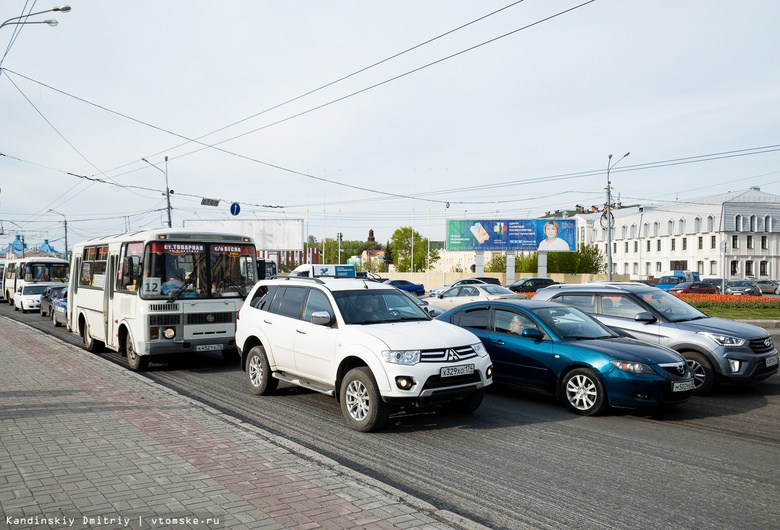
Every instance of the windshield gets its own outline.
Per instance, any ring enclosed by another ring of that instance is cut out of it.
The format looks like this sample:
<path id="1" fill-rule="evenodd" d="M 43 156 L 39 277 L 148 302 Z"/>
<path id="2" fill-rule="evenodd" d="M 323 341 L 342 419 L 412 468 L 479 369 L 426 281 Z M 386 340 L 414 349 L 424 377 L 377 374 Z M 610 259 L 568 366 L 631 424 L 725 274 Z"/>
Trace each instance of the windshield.
<path id="1" fill-rule="evenodd" d="M 708 316 L 701 312 L 679 298 L 660 289 L 653 289 L 653 290 L 637 293 L 645 302 L 671 322 L 675 322 L 691 320 Z"/>
<path id="2" fill-rule="evenodd" d="M 492 295 L 514 295 L 515 293 L 509 289 L 505 287 L 491 284 L 486 284 L 488 285 L 480 286 L 483 290 Z"/>
<path id="3" fill-rule="evenodd" d="M 395 289 L 365 289 L 354 291 L 336 291 L 332 293 L 343 318 L 347 324 L 365 324 L 388 323 L 412 320 L 430 320 L 428 314 L 402 291 Z"/>
<path id="4" fill-rule="evenodd" d="M 729 287 L 751 287 L 752 283 L 748 281 L 729 281 L 728 284 Z"/>
<path id="5" fill-rule="evenodd" d="M 563 339 L 579 340 L 611 338 L 618 337 L 619 335 L 594 318 L 575 308 L 574 307 L 536 308 L 531 310 L 554 334 Z"/>
<path id="6" fill-rule="evenodd" d="M 29 295 L 43 294 L 47 287 L 46 285 L 27 285 L 22 288 L 23 289 L 22 294 Z"/>
<path id="7" fill-rule="evenodd" d="M 154 242 L 147 245 L 143 258 L 142 297 L 149 299 L 201 298 L 228 297 L 245 297 L 256 281 L 256 266 L 254 245 L 236 244 L 213 244 L 171 241 L 166 242 Z"/>
<path id="8" fill-rule="evenodd" d="M 24 271 L 24 280 L 30 282 L 34 281 L 67 282 L 68 280 L 69 265 L 66 263 L 30 262 L 21 269 Z"/>

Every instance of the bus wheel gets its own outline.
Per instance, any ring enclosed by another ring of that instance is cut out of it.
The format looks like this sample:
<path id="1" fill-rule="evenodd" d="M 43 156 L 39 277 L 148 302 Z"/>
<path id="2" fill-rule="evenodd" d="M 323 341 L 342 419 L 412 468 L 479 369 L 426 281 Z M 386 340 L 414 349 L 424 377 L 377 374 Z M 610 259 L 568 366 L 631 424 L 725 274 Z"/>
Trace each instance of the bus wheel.
<path id="1" fill-rule="evenodd" d="M 150 357 L 138 355 L 134 347 L 132 337 L 128 334 L 126 338 L 126 351 L 128 364 L 131 369 L 135 371 L 145 371 L 148 367 Z"/>
<path id="2" fill-rule="evenodd" d="M 88 323 L 85 320 L 84 326 L 82 332 L 83 334 L 82 339 L 83 337 L 84 346 L 87 351 L 91 353 L 96 353 L 101 350 L 102 344 L 100 341 L 95 340 L 91 337 Z"/>

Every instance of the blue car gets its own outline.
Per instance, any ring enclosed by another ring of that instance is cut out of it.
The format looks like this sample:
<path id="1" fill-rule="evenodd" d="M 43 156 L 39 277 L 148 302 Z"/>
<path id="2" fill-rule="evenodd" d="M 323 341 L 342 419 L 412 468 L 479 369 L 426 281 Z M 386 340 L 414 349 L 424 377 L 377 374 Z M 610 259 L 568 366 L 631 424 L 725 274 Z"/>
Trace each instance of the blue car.
<path id="1" fill-rule="evenodd" d="M 528 300 L 508 301 L 472 302 L 452 309 L 436 318 L 465 328 L 477 335 L 485 346 L 493 362 L 495 383 L 514 386 L 525 390 L 553 395 L 562 400 L 569 410 L 580 415 L 593 415 L 603 412 L 610 406 L 630 408 L 653 407 L 683 403 L 691 397 L 694 389 L 693 375 L 684 358 L 671 349 L 646 343 L 620 335 L 580 310 L 557 303 Z"/>
<path id="2" fill-rule="evenodd" d="M 67 294 L 68 290 L 67 287 L 59 291 L 51 300 L 51 315 L 52 321 L 55 327 L 59 327 L 63 324 L 67 324 Z"/>
<path id="3" fill-rule="evenodd" d="M 425 293 L 425 289 L 423 284 L 416 284 L 407 280 L 397 279 L 395 280 L 386 280 L 383 282 L 394 286 L 400 289 L 409 292 L 418 296 L 423 296 Z"/>

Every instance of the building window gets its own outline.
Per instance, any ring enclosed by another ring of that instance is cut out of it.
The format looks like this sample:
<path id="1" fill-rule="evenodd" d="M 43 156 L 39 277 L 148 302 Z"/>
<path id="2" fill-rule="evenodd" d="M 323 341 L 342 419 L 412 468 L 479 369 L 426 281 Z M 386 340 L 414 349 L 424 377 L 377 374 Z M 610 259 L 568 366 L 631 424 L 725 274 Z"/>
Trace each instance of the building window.
<path id="1" fill-rule="evenodd" d="M 646 262 L 645 270 L 645 274 L 649 276 L 652 272 L 652 266 L 651 262 Z"/>
<path id="2" fill-rule="evenodd" d="M 629 252 L 629 243 L 627 240 L 624 245 L 624 252 L 627 253 Z"/>
<path id="3" fill-rule="evenodd" d="M 749 217 L 750 227 L 749 231 L 754 232 L 758 231 L 757 230 L 757 219 L 755 215 L 753 215 Z"/>
<path id="4" fill-rule="evenodd" d="M 737 232 L 741 231 L 742 220 L 742 216 L 740 215 L 736 215 L 734 219 L 734 225 L 735 223 L 734 230 Z"/>
<path id="5" fill-rule="evenodd" d="M 634 262 L 633 265 L 633 274 L 638 275 L 639 273 L 639 264 L 638 262 Z"/>
<path id="6" fill-rule="evenodd" d="M 701 275 L 705 274 L 704 273 L 704 262 L 702 261 L 698 261 L 697 264 L 697 272 Z"/>
<path id="7" fill-rule="evenodd" d="M 676 240 L 677 239 L 673 238 L 671 240 L 671 250 L 674 251 L 676 250 Z"/>
<path id="8" fill-rule="evenodd" d="M 660 262 L 656 262 L 656 272 L 661 273 L 662 269 L 662 263 Z"/>
<path id="9" fill-rule="evenodd" d="M 647 252 L 650 252 L 651 248 L 651 241 L 648 239 L 646 243 L 646 248 Z"/>
<path id="10" fill-rule="evenodd" d="M 753 268 L 754 262 L 752 261 L 746 261 L 745 264 L 745 275 L 749 277 L 754 275 L 754 266 Z"/>
<path id="11" fill-rule="evenodd" d="M 766 216 L 764 219 L 764 231 L 767 232 L 771 232 L 772 230 L 772 220 L 771 216 Z"/>
<path id="12" fill-rule="evenodd" d="M 753 241 L 753 237 L 752 235 L 748 235 L 747 237 L 746 235 L 746 245 L 748 249 L 752 249 L 754 248 Z"/>
<path id="13" fill-rule="evenodd" d="M 624 263 L 624 274 L 627 275 L 629 274 L 629 265 L 628 263 Z"/>
<path id="14" fill-rule="evenodd" d="M 738 235 L 733 235 L 732 238 L 732 244 L 731 248 L 734 249 L 738 249 L 739 247 L 739 242 Z"/>
<path id="15" fill-rule="evenodd" d="M 761 236 L 761 249 L 764 250 L 768 250 L 768 237 L 766 236 Z"/>
<path id="16" fill-rule="evenodd" d="M 715 275 L 718 274 L 717 262 L 715 261 L 710 261 L 710 273 L 711 275 Z"/>
<path id="17" fill-rule="evenodd" d="M 617 252 L 617 243 L 615 242 L 613 242 L 613 253 L 616 254 Z"/>
<path id="18" fill-rule="evenodd" d="M 634 252 L 638 252 L 638 241 L 634 241 Z"/>
<path id="19" fill-rule="evenodd" d="M 711 249 L 713 249 L 717 248 L 717 236 L 711 236 Z"/>
<path id="20" fill-rule="evenodd" d="M 764 276 L 762 277 L 768 276 L 768 262 L 766 261 L 761 261 L 759 264 L 759 272 L 760 276 Z"/>
<path id="21" fill-rule="evenodd" d="M 703 249 L 703 238 L 704 237 L 700 236 L 698 238 L 698 249 L 701 250 Z"/>
<path id="22" fill-rule="evenodd" d="M 682 240 L 682 249 L 683 251 L 687 250 L 687 238 L 683 237 Z"/>
<path id="23" fill-rule="evenodd" d="M 701 219 L 700 217 L 696 217 L 694 220 L 694 232 L 699 233 L 701 232 Z"/>
<path id="24" fill-rule="evenodd" d="M 657 241 L 657 251 L 661 252 L 661 241 L 659 238 Z"/>
<path id="25" fill-rule="evenodd" d="M 730 263 L 730 274 L 733 276 L 738 274 L 739 270 L 739 262 L 736 260 L 732 260 Z"/>

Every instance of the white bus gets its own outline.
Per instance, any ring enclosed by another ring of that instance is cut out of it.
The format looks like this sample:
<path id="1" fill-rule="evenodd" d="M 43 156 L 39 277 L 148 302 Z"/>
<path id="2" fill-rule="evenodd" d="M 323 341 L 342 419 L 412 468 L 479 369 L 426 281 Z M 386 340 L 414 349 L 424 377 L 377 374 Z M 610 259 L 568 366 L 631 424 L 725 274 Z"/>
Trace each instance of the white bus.
<path id="1" fill-rule="evenodd" d="M 13 299 L 14 293 L 24 286 L 30 283 L 55 284 L 68 282 L 69 272 L 69 262 L 63 258 L 45 257 L 27 257 L 23 258 L 15 258 L 6 260 L 3 276 L 2 288 L 4 298 L 10 305 L 14 304 Z"/>
<path id="2" fill-rule="evenodd" d="M 85 349 L 93 353 L 104 347 L 126 355 L 131 370 L 142 370 L 147 367 L 151 356 L 176 353 L 219 351 L 227 359 L 237 355 L 235 340 L 236 314 L 257 278 L 255 245 L 253 239 L 242 235 L 185 229 L 149 229 L 81 242 L 74 247 L 68 295 L 68 328 L 82 336 Z"/>

